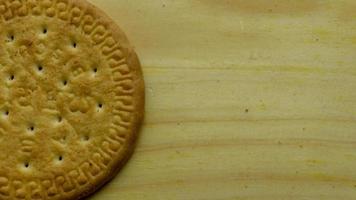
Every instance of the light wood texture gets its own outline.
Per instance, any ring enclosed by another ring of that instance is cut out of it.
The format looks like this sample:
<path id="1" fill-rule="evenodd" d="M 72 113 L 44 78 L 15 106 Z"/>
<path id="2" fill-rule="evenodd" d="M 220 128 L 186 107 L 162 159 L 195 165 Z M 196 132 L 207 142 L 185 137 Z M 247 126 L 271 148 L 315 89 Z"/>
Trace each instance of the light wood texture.
<path id="1" fill-rule="evenodd" d="M 337 199 L 348 200 L 356 199 L 356 1 L 351 0 L 153 0 L 90 0 L 109 14 L 127 34 L 139 55 L 145 76 L 147 98 L 145 123 L 134 155 L 121 173 L 90 200 L 142 200 L 231 200 L 333 200 Z"/>

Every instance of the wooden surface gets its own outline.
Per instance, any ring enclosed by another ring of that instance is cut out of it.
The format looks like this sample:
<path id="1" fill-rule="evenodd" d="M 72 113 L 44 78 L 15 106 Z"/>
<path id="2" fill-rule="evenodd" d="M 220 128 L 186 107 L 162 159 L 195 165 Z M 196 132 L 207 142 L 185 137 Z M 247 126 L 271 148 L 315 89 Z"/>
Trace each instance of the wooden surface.
<path id="1" fill-rule="evenodd" d="M 139 55 L 145 76 L 147 96 L 146 118 L 135 153 L 122 172 L 108 185 L 90 199 L 95 200 L 201 200 L 336 200 L 356 200 L 356 1 L 352 0 L 154 0 L 90 0 L 96 5 L 108 13 L 127 34 Z"/>

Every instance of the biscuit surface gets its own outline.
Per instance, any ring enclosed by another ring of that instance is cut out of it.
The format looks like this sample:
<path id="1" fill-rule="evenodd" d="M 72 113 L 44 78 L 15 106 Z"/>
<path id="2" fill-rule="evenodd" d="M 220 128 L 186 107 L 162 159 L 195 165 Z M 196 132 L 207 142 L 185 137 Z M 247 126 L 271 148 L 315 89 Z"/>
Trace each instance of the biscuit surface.
<path id="1" fill-rule="evenodd" d="M 79 199 L 88 195 L 110 180 L 126 162 L 131 153 L 143 115 L 144 93 L 143 80 L 139 63 L 124 34 L 106 15 L 90 4 L 83 0 L 1 0 L 0 5 L 0 199 Z"/>

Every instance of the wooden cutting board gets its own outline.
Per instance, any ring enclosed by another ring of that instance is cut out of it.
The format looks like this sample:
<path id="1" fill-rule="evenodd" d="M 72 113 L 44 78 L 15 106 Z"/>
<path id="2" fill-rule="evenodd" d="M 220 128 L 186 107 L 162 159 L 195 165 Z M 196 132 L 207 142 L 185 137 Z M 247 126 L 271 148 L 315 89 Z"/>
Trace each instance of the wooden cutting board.
<path id="1" fill-rule="evenodd" d="M 146 118 L 135 153 L 122 172 L 109 184 L 90 199 L 103 200 L 231 200 L 352 200 L 356 199 L 356 0 L 348 0 L 167 0 L 90 0 L 96 5 L 108 13 L 125 31 L 139 55 L 145 76 L 147 97 Z"/>

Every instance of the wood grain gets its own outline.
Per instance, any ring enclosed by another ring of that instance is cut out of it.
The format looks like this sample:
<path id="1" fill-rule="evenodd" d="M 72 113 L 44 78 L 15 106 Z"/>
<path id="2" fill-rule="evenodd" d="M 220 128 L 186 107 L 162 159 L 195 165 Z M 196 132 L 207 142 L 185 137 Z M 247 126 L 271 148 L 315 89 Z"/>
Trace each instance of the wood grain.
<path id="1" fill-rule="evenodd" d="M 124 30 L 138 53 L 142 63 L 147 89 L 146 119 L 135 154 L 121 173 L 109 184 L 90 199 L 97 200 L 137 199 L 154 200 L 160 199 L 171 200 L 231 200 L 312 200 L 316 199 L 331 200 L 339 199 L 348 200 L 356 199 L 356 91 L 356 3 L 352 0 L 327 1 L 321 0 L 175 0 L 90 0 L 96 5 L 108 13 Z"/>

